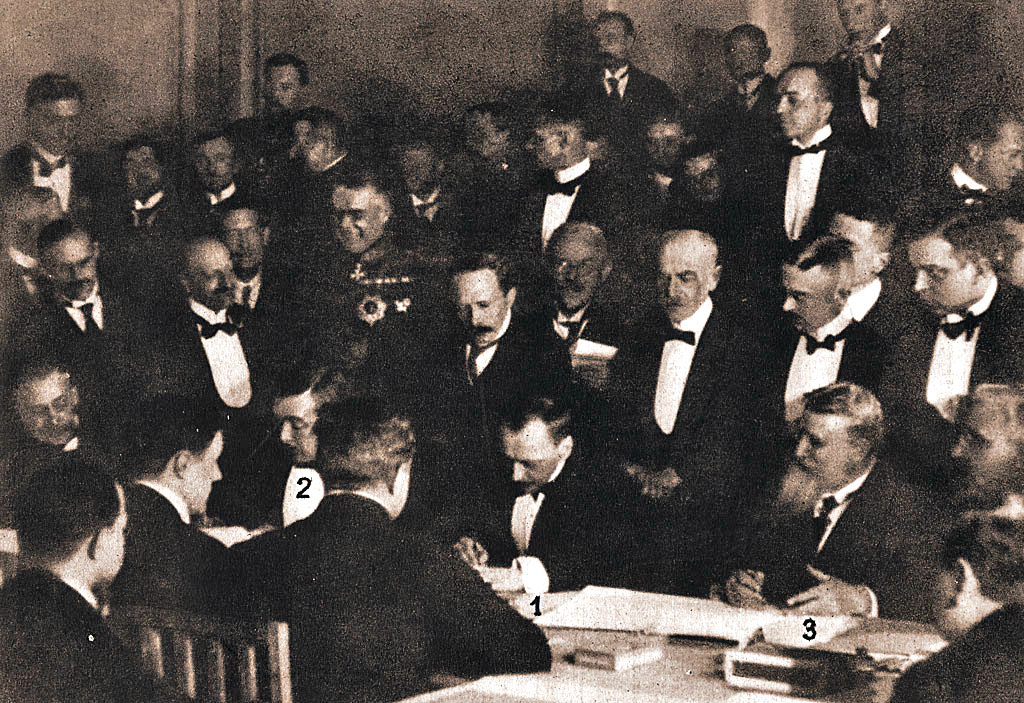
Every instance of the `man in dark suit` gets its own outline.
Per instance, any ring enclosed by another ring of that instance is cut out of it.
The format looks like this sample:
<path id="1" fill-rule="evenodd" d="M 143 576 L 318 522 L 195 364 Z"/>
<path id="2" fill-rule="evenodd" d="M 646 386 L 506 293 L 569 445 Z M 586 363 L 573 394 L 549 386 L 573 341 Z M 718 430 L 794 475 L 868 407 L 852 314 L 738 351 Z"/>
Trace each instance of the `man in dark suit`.
<path id="1" fill-rule="evenodd" d="M 916 276 L 914 290 L 922 302 L 904 322 L 895 341 L 900 352 L 884 370 L 886 380 L 880 387 L 895 402 L 927 403 L 947 420 L 953 419 L 958 398 L 980 383 L 1020 383 L 1024 376 L 1024 317 L 1024 293 L 997 280 L 992 263 L 998 256 L 997 232 L 1001 226 L 998 221 L 960 216 L 912 240 L 907 251 Z"/>
<path id="2" fill-rule="evenodd" d="M 5 426 L 5 460 L 8 472 L 1 487 L 4 519 L 8 519 L 11 499 L 19 487 L 30 481 L 34 475 L 61 457 L 73 452 L 101 463 L 107 455 L 108 446 L 102 442 L 102 432 L 93 418 L 87 416 L 83 419 L 79 409 L 79 394 L 69 374 L 57 365 L 49 362 L 42 362 L 25 367 L 13 388 L 13 418 Z"/>
<path id="3" fill-rule="evenodd" d="M 213 613 L 219 603 L 215 594 L 218 586 L 209 574 L 210 567 L 225 555 L 226 549 L 221 543 L 199 531 L 192 518 L 205 515 L 207 502 L 214 482 L 221 478 L 218 460 L 223 448 L 223 436 L 216 423 L 191 404 L 180 398 L 162 396 L 146 404 L 134 429 L 134 446 L 130 457 L 134 482 L 126 487 L 128 521 L 126 530 L 124 563 L 110 590 L 113 606 L 136 605 Z"/>
<path id="4" fill-rule="evenodd" d="M 395 215 L 400 222 L 398 229 L 401 236 L 400 247 L 431 251 L 444 248 L 452 249 L 458 234 L 462 232 L 462 215 L 459 202 L 447 172 L 447 163 L 438 146 L 426 140 L 415 140 L 397 147 L 396 161 L 404 187 L 395 199 L 396 210 Z"/>
<path id="5" fill-rule="evenodd" d="M 200 134 L 193 143 L 193 163 L 195 174 L 195 189 L 185 200 L 187 214 L 200 235 L 215 236 L 222 213 L 233 198 L 249 195 L 249 190 L 240 178 L 241 166 L 234 144 L 224 130 L 213 130 Z"/>
<path id="6" fill-rule="evenodd" d="M 90 164 L 87 156 L 77 153 L 75 142 L 84 96 L 78 83 L 67 76 L 53 73 L 47 73 L 35 77 L 29 83 L 25 94 L 28 141 L 15 147 L 6 153 L 0 166 L 4 183 L 4 192 L 28 185 L 50 188 L 58 195 L 62 212 L 86 216 L 98 205 L 98 197 L 103 188 L 96 165 Z"/>
<path id="7" fill-rule="evenodd" d="M 916 190 L 929 150 L 940 148 L 929 124 L 931 107 L 925 85 L 926 68 L 912 53 L 905 30 L 890 23 L 888 0 L 837 0 L 838 15 L 848 37 L 846 45 L 826 65 L 836 86 L 834 124 L 838 138 L 876 153 L 883 164 L 894 172 L 894 180 L 901 189 Z"/>
<path id="8" fill-rule="evenodd" d="M 686 230 L 665 232 L 658 254 L 658 305 L 641 318 L 612 361 L 611 376 L 612 417 L 619 418 L 614 435 L 616 449 L 642 467 L 641 477 L 661 502 L 666 533 L 658 545 L 663 551 L 664 573 L 669 582 L 659 586 L 695 594 L 706 593 L 706 580 L 720 561 L 724 542 L 732 531 L 733 504 L 749 492 L 756 492 L 767 476 L 746 469 L 754 438 L 751 429 L 756 408 L 753 367 L 760 358 L 759 334 L 743 327 L 745 314 L 709 296 L 716 288 L 720 274 L 715 241 L 706 233 Z"/>
<path id="9" fill-rule="evenodd" d="M 615 288 L 615 281 L 608 280 L 614 270 L 607 241 L 599 227 L 585 222 L 567 222 L 554 231 L 544 258 L 548 285 L 541 289 L 539 306 L 531 321 L 538 325 L 538 331 L 552 336 L 552 340 L 564 344 L 571 354 L 580 339 L 615 347 L 620 345 L 629 308 L 623 291 Z"/>
<path id="10" fill-rule="evenodd" d="M 33 703 L 127 703 L 142 700 L 163 701 L 178 700 L 155 685 L 143 672 L 141 661 L 116 637 L 103 616 L 105 588 L 113 581 L 122 563 L 127 518 L 123 489 L 93 464 L 71 460 L 43 472 L 18 495 L 15 518 L 22 568 L 0 591 L 0 626 L 7 641 L 0 653 L 0 699 Z"/>
<path id="11" fill-rule="evenodd" d="M 629 565 L 636 552 L 635 535 L 640 497 L 621 466 L 595 452 L 590 454 L 576 439 L 570 410 L 564 398 L 537 394 L 524 399 L 502 410 L 499 424 L 505 466 L 511 465 L 513 480 L 481 514 L 470 535 L 460 539 L 456 546 L 462 558 L 475 567 L 512 565 L 528 594 L 577 589 L 589 584 L 622 585 L 630 572 Z"/>
<path id="12" fill-rule="evenodd" d="M 183 206 L 171 182 L 164 144 L 151 137 L 144 135 L 127 140 L 121 149 L 123 178 L 108 209 L 106 226 L 102 233 L 105 257 L 118 271 L 118 276 L 146 289 L 146 296 L 151 298 L 162 294 L 173 277 L 173 263 L 183 242 L 191 233 Z M 160 268 L 154 272 L 154 263 Z"/>
<path id="13" fill-rule="evenodd" d="M 563 389 L 568 385 L 570 370 L 569 356 L 564 347 L 530 326 L 517 306 L 518 292 L 506 262 L 494 253 L 468 254 L 452 266 L 451 297 L 457 311 L 459 327 L 437 343 L 427 372 L 421 371 L 422 381 L 413 402 L 416 408 L 414 416 L 423 435 L 439 443 L 455 464 L 450 481 L 451 505 L 465 505 L 467 511 L 508 482 L 508 477 L 494 465 L 497 410 L 532 388 Z M 461 510 L 450 505 L 445 510 L 456 523 L 451 527 L 459 537 L 457 522 Z"/>
<path id="14" fill-rule="evenodd" d="M 186 397 L 210 411 L 225 414 L 224 482 L 219 483 L 210 506 L 211 514 L 236 523 L 253 521 L 251 497 L 234 500 L 234 494 L 247 497 L 255 487 L 245 468 L 253 447 L 261 441 L 265 428 L 261 427 L 257 410 L 265 406 L 269 386 L 267 369 L 260 354 L 259 326 L 248 327 L 243 311 L 233 303 L 235 292 L 235 276 L 228 249 L 217 239 L 200 237 L 187 245 L 183 256 L 179 292 L 170 291 L 170 301 L 151 314 L 154 320 L 145 343 L 138 346 L 147 356 L 135 360 L 143 397 L 165 393 Z"/>
<path id="15" fill-rule="evenodd" d="M 537 118 L 532 139 L 529 144 L 541 169 L 538 179 L 523 203 L 521 215 L 511 245 L 516 255 L 530 260 L 537 260 L 557 227 L 569 220 L 587 221 L 602 228 L 614 248 L 628 248 L 627 234 L 631 223 L 627 200 L 632 189 L 595 170 L 589 157 L 583 122 L 570 114 L 548 110 L 540 113 Z"/>
<path id="16" fill-rule="evenodd" d="M 723 150 L 730 168 L 748 165 L 778 133 L 778 124 L 775 112 L 777 104 L 776 79 L 765 69 L 771 53 L 766 32 L 753 24 L 744 24 L 733 28 L 723 38 L 726 65 L 732 81 L 731 89 L 710 108 L 702 136 L 713 146 Z"/>
<path id="17" fill-rule="evenodd" d="M 489 251 L 499 249 L 503 244 L 508 223 L 516 220 L 532 174 L 518 134 L 521 128 L 516 122 L 517 114 L 509 104 L 496 102 L 488 102 L 471 106 L 464 113 L 465 150 L 456 163 L 455 174 L 457 197 L 463 217 L 463 227 L 461 247 L 463 251 Z"/>
<path id="18" fill-rule="evenodd" d="M 308 179 L 304 182 L 305 193 L 296 188 L 292 190 L 293 196 L 301 201 L 299 216 L 322 218 L 329 212 L 334 186 L 346 177 L 351 170 L 354 157 L 350 152 L 346 137 L 346 130 L 339 116 L 325 108 L 311 107 L 301 112 L 301 117 L 310 124 L 309 138 L 300 146 L 308 172 Z"/>
<path id="19" fill-rule="evenodd" d="M 91 234 L 68 220 L 57 220 L 41 229 L 38 240 L 40 260 L 39 294 L 21 307 L 12 326 L 5 362 L 12 378 L 20 366 L 47 356 L 60 363 L 72 376 L 81 391 L 90 416 L 104 419 L 108 431 L 115 434 L 120 423 L 120 405 L 111 402 L 115 378 L 124 381 L 125 365 L 138 322 L 132 293 L 100 267 L 100 247 Z"/>
<path id="20" fill-rule="evenodd" d="M 872 390 L 877 387 L 879 373 L 886 357 L 887 343 L 878 331 L 857 321 L 855 315 L 862 319 L 868 313 L 859 307 L 859 300 L 850 305 L 855 272 L 853 248 L 849 241 L 840 237 L 831 236 L 817 240 L 782 268 L 786 298 L 783 309 L 792 319 L 772 327 L 777 331 L 772 336 L 763 382 L 770 406 L 784 411 L 787 422 L 800 417 L 804 394 L 840 380 L 852 382 Z"/>
<path id="21" fill-rule="evenodd" d="M 886 174 L 876 167 L 868 156 L 841 143 L 833 134 L 831 119 L 833 108 L 833 88 L 829 75 L 820 64 L 795 63 L 781 73 L 778 83 L 778 111 L 782 134 L 789 143 L 781 144 L 765 158 L 756 188 L 747 188 L 748 196 L 754 198 L 751 212 L 762 239 L 762 244 L 754 249 L 765 252 L 753 259 L 758 271 L 768 271 L 762 266 L 776 266 L 797 241 L 808 241 L 825 233 L 836 209 L 849 203 L 862 201 L 875 202 L 885 191 Z"/>
<path id="22" fill-rule="evenodd" d="M 631 62 L 631 54 L 635 39 L 635 29 L 632 19 L 626 13 L 605 11 L 599 14 L 594 21 L 593 33 L 598 52 L 594 63 L 583 75 L 579 84 L 566 86 L 566 98 L 584 118 L 594 134 L 606 138 L 613 150 L 629 157 L 641 154 L 643 131 L 655 113 L 670 112 L 676 108 L 677 102 L 673 91 L 660 79 L 639 69 Z"/>
<path id="23" fill-rule="evenodd" d="M 812 391 L 806 399 L 792 462 L 774 494 L 755 512 L 746 536 L 736 542 L 736 560 L 745 570 L 735 570 L 726 583 L 725 592 L 729 603 L 750 607 L 788 607 L 799 613 L 823 615 L 876 615 L 880 617 L 927 621 L 931 614 L 947 520 L 943 507 L 922 491 L 898 478 L 876 455 L 883 439 L 884 423 L 881 406 L 872 393 L 851 383 L 839 383 Z"/>
<path id="24" fill-rule="evenodd" d="M 930 174 L 922 187 L 920 195 L 905 205 L 908 217 L 926 222 L 935 223 L 946 217 L 969 211 L 990 209 L 993 204 L 1007 200 L 1009 191 L 1015 180 L 1024 170 L 1024 119 L 1018 113 L 999 105 L 988 104 L 967 108 L 958 120 L 952 156 L 955 160 L 951 166 L 947 162 L 944 170 Z"/>
<path id="25" fill-rule="evenodd" d="M 465 676 L 547 670 L 552 660 L 542 632 L 510 609 L 459 558 L 414 534 L 405 533 L 391 522 L 403 511 L 409 491 L 414 440 L 408 421 L 392 416 L 374 399 L 352 399 L 332 408 L 323 407 L 319 423 L 319 466 L 329 493 L 314 514 L 284 530 L 236 546 L 231 551 L 230 582 L 237 585 L 236 605 L 266 601 L 273 616 L 289 621 L 294 692 L 297 700 L 396 700 L 431 688 L 430 675 L 442 672 Z"/>

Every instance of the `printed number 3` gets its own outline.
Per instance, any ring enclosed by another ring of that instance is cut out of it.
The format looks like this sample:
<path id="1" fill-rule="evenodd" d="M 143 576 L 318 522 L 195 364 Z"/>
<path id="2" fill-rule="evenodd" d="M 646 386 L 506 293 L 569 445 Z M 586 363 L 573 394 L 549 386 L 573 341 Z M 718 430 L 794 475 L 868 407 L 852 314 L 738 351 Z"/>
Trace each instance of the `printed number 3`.
<path id="1" fill-rule="evenodd" d="M 804 628 L 805 626 L 806 632 L 802 636 L 804 639 L 809 641 L 815 639 L 816 635 L 816 624 L 813 618 L 807 618 L 803 623 Z"/>
<path id="2" fill-rule="evenodd" d="M 296 498 L 300 498 L 305 499 L 311 497 L 307 494 L 307 490 L 311 487 L 312 482 L 311 478 L 307 477 L 299 477 L 297 483 L 302 487 L 296 495 Z"/>

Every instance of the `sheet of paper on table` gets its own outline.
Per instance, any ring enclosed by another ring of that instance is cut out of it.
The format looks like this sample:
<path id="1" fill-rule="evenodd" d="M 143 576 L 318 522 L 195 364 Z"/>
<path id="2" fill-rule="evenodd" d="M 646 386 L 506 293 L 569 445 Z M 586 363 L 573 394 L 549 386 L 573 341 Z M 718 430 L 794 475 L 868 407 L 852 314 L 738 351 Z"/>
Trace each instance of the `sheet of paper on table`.
<path id="1" fill-rule="evenodd" d="M 573 346 L 572 351 L 572 356 L 592 360 L 597 360 L 608 361 L 617 354 L 618 348 L 613 346 L 604 344 L 581 338 L 576 341 Z"/>
<path id="2" fill-rule="evenodd" d="M 757 630 L 780 616 L 776 613 L 736 608 L 716 601 L 679 596 L 638 592 L 622 589 L 588 586 L 566 603 L 548 611 L 534 621 L 540 626 L 584 629 L 628 631 L 664 635 L 676 635 L 744 642 L 749 640 Z"/>
<path id="3" fill-rule="evenodd" d="M 947 643 L 934 628 L 920 623 L 849 616 L 830 617 L 812 616 L 815 637 L 808 640 L 806 623 L 809 616 L 801 615 L 786 616 L 768 624 L 763 629 L 765 641 L 774 645 L 786 647 L 798 647 L 853 654 L 860 648 L 875 656 L 896 655 L 922 659 L 944 648 Z"/>

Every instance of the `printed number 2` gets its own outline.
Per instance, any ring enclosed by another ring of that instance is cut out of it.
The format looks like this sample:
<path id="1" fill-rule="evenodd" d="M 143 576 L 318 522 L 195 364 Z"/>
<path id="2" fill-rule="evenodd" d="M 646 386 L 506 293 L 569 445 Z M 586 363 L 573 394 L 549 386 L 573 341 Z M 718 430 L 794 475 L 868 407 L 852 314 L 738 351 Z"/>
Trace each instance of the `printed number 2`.
<path id="1" fill-rule="evenodd" d="M 297 483 L 302 487 L 296 495 L 296 498 L 301 498 L 305 499 L 311 497 L 307 494 L 307 490 L 311 487 L 312 482 L 311 478 L 307 477 L 299 477 Z"/>
<path id="2" fill-rule="evenodd" d="M 530 605 L 533 605 L 535 609 L 534 612 L 534 616 L 541 616 L 540 603 L 540 597 L 538 594 L 530 603 Z"/>
<path id="3" fill-rule="evenodd" d="M 816 624 L 813 618 L 807 618 L 803 623 L 804 628 L 805 626 L 806 632 L 802 636 L 804 639 L 809 641 L 815 639 L 816 635 Z"/>

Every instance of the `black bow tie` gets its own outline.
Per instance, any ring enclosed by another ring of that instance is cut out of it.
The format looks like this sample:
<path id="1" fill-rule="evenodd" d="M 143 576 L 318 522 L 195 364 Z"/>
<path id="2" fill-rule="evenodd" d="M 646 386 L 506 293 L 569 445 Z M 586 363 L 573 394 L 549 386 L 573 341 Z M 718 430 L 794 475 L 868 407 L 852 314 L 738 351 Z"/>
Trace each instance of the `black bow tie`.
<path id="1" fill-rule="evenodd" d="M 836 343 L 847 338 L 854 323 L 852 323 L 838 333 L 826 336 L 823 340 L 819 341 L 812 336 L 805 333 L 803 335 L 806 339 L 806 351 L 809 355 L 813 354 L 819 349 L 825 349 L 829 351 L 835 351 Z"/>
<path id="2" fill-rule="evenodd" d="M 788 151 L 790 158 L 806 154 L 817 153 L 825 151 L 831 147 L 831 137 L 830 137 L 817 144 L 807 147 L 799 147 L 790 143 Z"/>
<path id="3" fill-rule="evenodd" d="M 64 168 L 68 164 L 66 157 L 62 156 L 57 161 L 52 164 L 40 155 L 37 154 L 36 159 L 38 166 L 38 170 L 40 178 L 49 178 L 54 171 Z"/>
<path id="4" fill-rule="evenodd" d="M 547 485 L 535 486 L 531 483 L 525 482 L 520 482 L 516 481 L 514 484 L 517 497 L 518 496 L 522 496 L 529 495 L 535 498 L 539 496 L 544 495 L 546 486 Z"/>
<path id="5" fill-rule="evenodd" d="M 665 332 L 664 336 L 666 341 L 676 340 L 681 341 L 692 346 L 696 346 L 696 336 L 694 332 L 690 331 L 682 331 L 670 326 Z"/>
<path id="6" fill-rule="evenodd" d="M 577 187 L 581 185 L 589 170 L 577 178 L 565 183 L 561 183 L 557 181 L 553 172 L 548 172 L 543 179 L 543 187 L 549 195 L 560 193 L 571 196 L 573 195 Z"/>
<path id="7" fill-rule="evenodd" d="M 960 322 L 948 322 L 940 325 L 940 329 L 949 339 L 953 340 L 957 339 L 966 334 L 968 340 L 981 323 L 981 319 L 984 313 L 977 315 L 969 312 Z"/>
<path id="8" fill-rule="evenodd" d="M 217 323 L 211 323 L 206 320 L 197 314 L 193 313 L 201 335 L 205 340 L 213 337 L 219 332 L 223 332 L 229 335 L 235 335 L 243 325 L 245 314 L 244 307 L 237 304 L 232 304 L 228 309 L 225 322 Z"/>
<path id="9" fill-rule="evenodd" d="M 969 199 L 973 201 L 971 204 L 985 200 L 991 197 L 989 191 L 971 188 L 965 184 L 958 187 L 958 189 L 965 201 Z"/>

